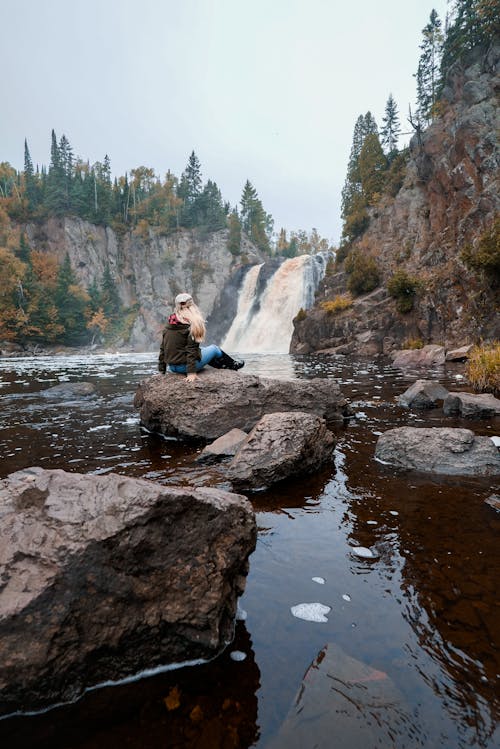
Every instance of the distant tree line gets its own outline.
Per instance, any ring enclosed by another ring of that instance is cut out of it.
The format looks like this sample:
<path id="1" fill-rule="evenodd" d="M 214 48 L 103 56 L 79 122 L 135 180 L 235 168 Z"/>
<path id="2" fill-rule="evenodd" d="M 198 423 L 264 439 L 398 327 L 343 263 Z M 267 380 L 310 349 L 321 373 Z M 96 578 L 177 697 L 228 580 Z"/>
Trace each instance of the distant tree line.
<path id="1" fill-rule="evenodd" d="M 272 216 L 265 211 L 256 190 L 248 179 L 244 186 L 239 209 L 224 201 L 216 183 L 210 179 L 203 184 L 200 161 L 193 150 L 179 180 L 170 170 L 162 181 L 151 168 L 140 166 L 121 177 L 112 178 L 110 159 L 107 154 L 102 161 L 91 164 L 75 156 L 68 138 L 63 134 L 59 140 L 52 130 L 49 167 L 34 167 L 27 140 L 24 144 L 24 171 L 18 172 L 6 162 L 0 164 L 0 198 L 10 217 L 20 222 L 42 221 L 51 216 L 76 216 L 95 224 L 110 226 L 120 234 L 130 229 L 143 233 L 152 227 L 157 233 L 169 234 L 184 228 L 210 232 L 233 227 L 232 250 L 237 252 L 237 230 L 245 233 L 262 252 L 270 254 L 273 225 Z"/>
<path id="2" fill-rule="evenodd" d="M 398 150 L 398 141 L 401 131 L 398 109 L 393 97 L 390 93 L 385 108 L 382 127 L 380 131 L 371 112 L 359 116 L 355 124 L 346 177 L 342 193 L 341 209 L 343 222 L 341 246 L 336 258 L 340 261 L 345 258 L 354 240 L 362 235 L 369 223 L 369 207 L 375 205 L 384 194 L 397 194 L 403 182 L 408 154 L 407 149 Z M 442 24 L 436 11 L 432 9 L 428 24 L 423 28 L 419 60 L 416 75 L 416 106 L 415 113 L 409 112 L 409 122 L 416 132 L 422 131 L 441 111 L 440 98 L 448 70 L 470 50 L 479 45 L 487 45 L 500 35 L 500 0 L 454 0 L 443 32 Z"/>

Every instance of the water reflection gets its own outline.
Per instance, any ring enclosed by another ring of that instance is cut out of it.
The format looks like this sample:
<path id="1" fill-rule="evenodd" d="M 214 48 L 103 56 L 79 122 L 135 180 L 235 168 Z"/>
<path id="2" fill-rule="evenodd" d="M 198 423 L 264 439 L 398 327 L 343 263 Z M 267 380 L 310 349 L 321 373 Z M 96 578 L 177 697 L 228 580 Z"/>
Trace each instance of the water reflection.
<path id="1" fill-rule="evenodd" d="M 148 749 L 163 747 L 185 747 L 243 749 L 254 746 L 259 736 L 257 721 L 257 691 L 259 686 L 260 672 L 255 662 L 251 639 L 243 622 L 237 622 L 234 645 L 214 662 L 193 668 L 187 668 L 166 673 L 134 683 L 88 692 L 77 704 L 58 708 L 37 716 L 23 716 L 0 722 L 0 739 L 3 745 L 20 749 L 121 749 L 126 746 Z M 236 647 L 247 655 L 246 660 L 234 662 L 229 653 Z"/>

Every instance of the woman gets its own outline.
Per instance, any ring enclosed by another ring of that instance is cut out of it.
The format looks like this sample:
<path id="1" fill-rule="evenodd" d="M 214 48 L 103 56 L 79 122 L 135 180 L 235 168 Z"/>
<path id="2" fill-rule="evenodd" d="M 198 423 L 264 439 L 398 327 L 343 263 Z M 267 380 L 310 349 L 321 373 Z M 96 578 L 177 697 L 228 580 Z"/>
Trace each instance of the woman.
<path id="1" fill-rule="evenodd" d="M 214 344 L 204 347 L 200 347 L 200 343 L 204 340 L 206 331 L 204 320 L 199 309 L 194 302 L 191 295 L 187 293 L 179 293 L 175 299 L 175 311 L 170 316 L 163 332 L 158 368 L 160 372 L 165 373 L 167 369 L 171 372 L 187 374 L 187 381 L 191 382 L 197 379 L 197 372 L 204 368 L 207 364 L 217 368 L 237 370 L 244 366 L 244 362 L 233 359 Z"/>

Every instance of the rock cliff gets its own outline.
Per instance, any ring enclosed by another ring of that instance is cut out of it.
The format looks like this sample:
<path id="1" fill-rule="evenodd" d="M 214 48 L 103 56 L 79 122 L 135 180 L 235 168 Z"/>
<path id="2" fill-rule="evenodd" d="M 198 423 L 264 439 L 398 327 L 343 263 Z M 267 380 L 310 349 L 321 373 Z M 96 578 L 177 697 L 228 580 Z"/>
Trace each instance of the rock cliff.
<path id="1" fill-rule="evenodd" d="M 426 343 L 452 344 L 498 337 L 500 332 L 498 291 L 466 267 L 460 258 L 461 252 L 468 243 L 474 245 L 484 231 L 491 229 L 500 208 L 498 139 L 499 117 L 498 102 L 500 45 L 487 49 L 475 48 L 464 63 L 456 64 L 450 69 L 440 104 L 440 114 L 428 128 L 412 137 L 403 184 L 395 197 L 385 196 L 370 209 L 370 223 L 364 234 L 352 246 L 373 255 L 377 261 L 383 283 L 371 294 L 357 298 L 349 309 L 334 314 L 323 311 L 319 303 L 346 291 L 346 274 L 341 267 L 326 277 L 319 288 L 315 308 L 296 321 L 290 350 L 303 353 L 325 349 L 368 354 L 384 353 L 402 346 L 407 339 L 417 338 Z M 404 314 L 397 311 L 395 300 L 387 293 L 387 282 L 397 269 L 403 269 L 421 282 L 423 287 L 411 312 Z"/>
<path id="2" fill-rule="evenodd" d="M 111 227 L 96 226 L 78 218 L 50 218 L 43 225 L 29 224 L 26 228 L 26 234 L 31 247 L 55 254 L 61 262 L 67 252 L 79 281 L 86 289 L 95 279 L 99 284 L 107 263 L 115 280 L 122 303 L 127 307 L 137 305 L 137 313 L 128 344 L 136 350 L 156 350 L 165 318 L 170 311 L 174 297 L 179 291 L 187 290 L 194 294 L 205 315 L 209 315 L 229 278 L 241 267 L 242 261 L 253 263 L 260 261 L 257 250 L 246 238 L 242 237 L 241 256 L 233 256 L 227 249 L 227 230 L 201 235 L 194 231 L 182 230 L 170 236 L 159 235 L 150 229 L 147 233 L 129 232 L 119 236 Z"/>

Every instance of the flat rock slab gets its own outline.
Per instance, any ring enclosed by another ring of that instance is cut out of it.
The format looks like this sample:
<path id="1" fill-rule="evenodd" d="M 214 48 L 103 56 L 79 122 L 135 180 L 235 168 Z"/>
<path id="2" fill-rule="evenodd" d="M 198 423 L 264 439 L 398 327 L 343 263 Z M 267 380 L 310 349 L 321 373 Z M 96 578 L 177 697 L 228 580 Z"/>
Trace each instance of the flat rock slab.
<path id="1" fill-rule="evenodd" d="M 464 361 L 468 359 L 470 351 L 474 348 L 473 344 L 468 344 L 456 349 L 448 351 L 446 354 L 446 361 Z"/>
<path id="2" fill-rule="evenodd" d="M 235 455 L 228 468 L 227 475 L 232 484 L 239 489 L 261 489 L 293 476 L 307 475 L 332 458 L 335 441 L 333 435 L 327 428 L 324 419 L 312 414 L 292 411 L 284 413 L 274 413 L 263 416 L 252 430 Z"/>
<path id="3" fill-rule="evenodd" d="M 445 349 L 441 346 L 431 344 L 419 349 L 407 349 L 395 351 L 391 355 L 393 358 L 393 366 L 399 368 L 426 367 L 444 364 L 445 360 Z"/>
<path id="4" fill-rule="evenodd" d="M 398 398 L 399 404 L 407 408 L 426 409 L 436 407 L 438 401 L 444 401 L 449 392 L 437 381 L 432 380 L 418 379 Z"/>
<path id="5" fill-rule="evenodd" d="M 247 433 L 239 429 L 235 428 L 230 431 L 205 447 L 196 459 L 197 462 L 202 462 L 209 463 L 216 462 L 235 455 L 238 449 L 247 438 Z"/>
<path id="6" fill-rule="evenodd" d="M 77 698 L 86 688 L 108 681 L 116 681 L 153 667 L 212 657 L 232 639 L 237 600 L 244 588 L 249 555 L 255 547 L 256 529 L 254 513 L 246 498 L 216 489 L 167 487 L 148 481 L 109 474 L 103 476 L 72 474 L 63 471 L 32 468 L 12 474 L 0 482 L 0 714 L 30 710 Z"/>
<path id="7" fill-rule="evenodd" d="M 328 379 L 298 380 L 278 380 L 224 370 L 203 371 L 195 383 L 187 383 L 185 377 L 171 374 L 154 376 L 140 383 L 133 403 L 140 411 L 141 424 L 150 431 L 181 438 L 198 438 L 206 440 L 214 440 L 234 428 L 249 432 L 264 414 L 299 410 L 303 412 L 315 414 L 325 419 L 327 423 L 341 421 L 351 411 L 336 382 Z"/>
<path id="8" fill-rule="evenodd" d="M 414 749 L 422 747 L 420 731 L 402 694 L 386 673 L 354 659 L 334 644 L 327 644 L 307 669 L 297 695 L 277 736 L 267 745 L 265 749 L 334 749 L 367 749 L 398 746 Z"/>
<path id="9" fill-rule="evenodd" d="M 89 382 L 65 382 L 46 389 L 40 392 L 40 396 L 51 399 L 68 399 L 80 397 L 88 397 L 95 394 L 95 386 Z"/>
<path id="10" fill-rule="evenodd" d="M 479 394 L 475 394 L 460 392 L 449 392 L 443 404 L 443 410 L 446 415 L 459 415 L 464 418 L 487 417 L 500 415 L 500 399 L 495 398 L 492 394 L 483 393 Z"/>
<path id="11" fill-rule="evenodd" d="M 449 428 L 427 428 L 399 427 L 383 433 L 378 439 L 374 456 L 380 461 L 399 468 L 442 474 L 461 475 L 500 475 L 500 452 L 489 437 L 477 436 L 469 429 Z"/>

